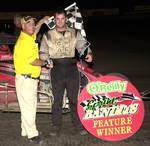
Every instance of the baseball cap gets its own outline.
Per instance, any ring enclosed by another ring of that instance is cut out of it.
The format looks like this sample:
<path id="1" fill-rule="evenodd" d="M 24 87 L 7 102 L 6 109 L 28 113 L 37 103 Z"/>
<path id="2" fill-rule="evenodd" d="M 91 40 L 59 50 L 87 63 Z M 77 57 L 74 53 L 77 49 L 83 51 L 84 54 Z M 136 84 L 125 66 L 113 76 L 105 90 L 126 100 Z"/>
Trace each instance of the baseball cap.
<path id="1" fill-rule="evenodd" d="M 21 18 L 21 24 L 28 23 L 32 21 L 36 21 L 37 19 L 35 17 L 29 16 L 25 16 Z"/>

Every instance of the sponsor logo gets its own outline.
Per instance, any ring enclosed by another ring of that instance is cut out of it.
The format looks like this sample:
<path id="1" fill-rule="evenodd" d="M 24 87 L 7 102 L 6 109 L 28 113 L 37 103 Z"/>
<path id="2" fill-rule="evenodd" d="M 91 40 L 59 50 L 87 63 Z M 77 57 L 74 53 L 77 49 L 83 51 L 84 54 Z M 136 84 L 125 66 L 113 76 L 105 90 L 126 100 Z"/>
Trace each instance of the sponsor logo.
<path id="1" fill-rule="evenodd" d="M 78 106 L 78 111 L 79 117 L 83 125 L 87 130 L 90 133 L 98 138 L 110 141 L 117 141 L 128 138 L 136 133 L 142 124 L 144 116 L 144 107 L 143 102 L 139 93 L 135 87 L 128 81 L 126 81 L 120 78 L 113 78 L 110 76 L 105 76 L 101 78 L 94 82 L 90 82 L 82 91 L 79 97 Z"/>

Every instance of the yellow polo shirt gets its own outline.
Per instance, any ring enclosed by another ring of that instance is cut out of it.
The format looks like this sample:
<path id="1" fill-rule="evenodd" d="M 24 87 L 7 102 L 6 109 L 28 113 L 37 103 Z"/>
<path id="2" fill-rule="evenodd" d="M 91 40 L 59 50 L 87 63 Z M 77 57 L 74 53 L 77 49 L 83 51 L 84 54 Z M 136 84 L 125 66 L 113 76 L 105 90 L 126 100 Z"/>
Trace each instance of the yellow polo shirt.
<path id="1" fill-rule="evenodd" d="M 32 77 L 36 77 L 35 78 L 40 76 L 41 68 L 40 66 L 34 66 L 30 64 L 36 59 L 39 58 L 38 47 L 36 43 L 35 42 L 36 38 L 36 34 L 34 34 L 31 36 L 27 34 L 22 31 L 21 32 L 21 33 L 15 45 L 14 50 L 14 62 L 15 70 L 16 74 L 31 74 Z"/>

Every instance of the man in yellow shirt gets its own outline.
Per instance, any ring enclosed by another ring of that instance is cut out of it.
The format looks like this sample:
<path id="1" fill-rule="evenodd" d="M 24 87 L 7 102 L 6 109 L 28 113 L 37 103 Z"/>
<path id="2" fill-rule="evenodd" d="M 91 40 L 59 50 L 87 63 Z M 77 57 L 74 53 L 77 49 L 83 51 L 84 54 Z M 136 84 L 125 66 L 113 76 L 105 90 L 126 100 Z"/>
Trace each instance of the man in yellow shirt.
<path id="1" fill-rule="evenodd" d="M 22 30 L 18 39 L 15 45 L 14 52 L 14 62 L 16 75 L 15 79 L 16 83 L 16 88 L 17 96 L 21 112 L 21 136 L 27 136 L 30 142 L 35 143 L 33 144 L 41 145 L 43 144 L 43 140 L 39 137 L 39 133 L 36 127 L 36 117 L 37 99 L 37 95 L 38 77 L 40 76 L 41 66 L 42 66 L 46 65 L 46 61 L 39 59 L 38 50 L 38 46 L 35 42 L 36 38 L 36 34 L 37 34 L 40 28 L 40 27 L 48 17 L 45 17 L 38 22 L 36 26 L 35 23 L 35 18 L 34 18 L 30 16 L 26 16 L 21 19 L 21 22 Z"/>

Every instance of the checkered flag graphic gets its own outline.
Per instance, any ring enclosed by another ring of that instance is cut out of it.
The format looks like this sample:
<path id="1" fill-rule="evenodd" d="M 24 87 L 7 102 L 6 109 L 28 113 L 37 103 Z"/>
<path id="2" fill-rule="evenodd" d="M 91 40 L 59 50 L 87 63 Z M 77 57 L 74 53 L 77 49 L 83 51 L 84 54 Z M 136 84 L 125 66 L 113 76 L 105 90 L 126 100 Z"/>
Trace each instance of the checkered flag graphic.
<path id="1" fill-rule="evenodd" d="M 76 29 L 79 31 L 80 31 L 81 35 L 85 38 L 86 38 L 86 34 L 84 29 L 83 20 L 80 12 L 78 7 L 77 7 L 76 3 L 73 3 L 73 4 L 65 8 L 66 13 L 67 15 L 67 19 L 68 17 L 67 22 L 68 26 Z M 54 16 L 53 16 L 49 18 L 48 21 L 45 22 L 46 24 L 49 28 L 49 29 L 53 29 L 55 26 Z"/>
<path id="2" fill-rule="evenodd" d="M 106 99 L 108 97 L 104 95 L 103 96 L 99 95 L 93 95 L 92 98 L 92 100 L 97 100 L 97 101 Z M 86 110 L 87 106 L 88 105 L 90 100 L 86 100 L 80 103 L 80 105 L 84 108 L 82 109 Z"/>
<path id="3" fill-rule="evenodd" d="M 121 99 L 121 100 L 116 101 L 118 102 L 122 102 L 122 100 L 142 100 L 140 98 L 133 95 L 134 94 L 127 93 L 123 93 L 121 97 Z M 93 95 L 91 100 L 92 100 L 98 101 L 103 100 L 111 98 L 106 94 L 104 95 Z M 80 105 L 84 108 L 82 109 L 86 110 L 87 106 L 88 105 L 90 100 L 86 100 L 80 103 Z M 118 100 L 120 97 L 116 97 Z"/>

